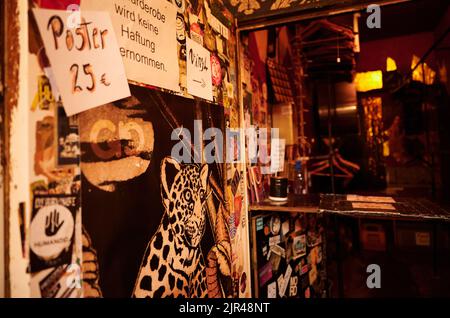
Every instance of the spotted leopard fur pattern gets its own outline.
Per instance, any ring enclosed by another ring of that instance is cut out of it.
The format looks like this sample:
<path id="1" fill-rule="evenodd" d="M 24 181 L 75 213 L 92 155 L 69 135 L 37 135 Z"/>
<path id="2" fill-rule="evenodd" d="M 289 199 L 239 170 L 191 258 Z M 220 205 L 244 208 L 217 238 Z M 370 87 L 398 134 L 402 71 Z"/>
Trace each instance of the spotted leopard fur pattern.
<path id="1" fill-rule="evenodd" d="M 161 190 L 162 200 L 165 211 L 158 229 L 148 244 L 135 285 L 133 296 L 139 298 L 152 297 L 207 297 L 205 266 L 200 244 L 204 233 L 206 221 L 206 208 L 208 169 L 208 165 L 187 164 L 181 165 L 174 159 L 166 156 L 161 163 Z M 168 182 L 168 173 L 170 169 L 176 172 L 172 183 Z"/>

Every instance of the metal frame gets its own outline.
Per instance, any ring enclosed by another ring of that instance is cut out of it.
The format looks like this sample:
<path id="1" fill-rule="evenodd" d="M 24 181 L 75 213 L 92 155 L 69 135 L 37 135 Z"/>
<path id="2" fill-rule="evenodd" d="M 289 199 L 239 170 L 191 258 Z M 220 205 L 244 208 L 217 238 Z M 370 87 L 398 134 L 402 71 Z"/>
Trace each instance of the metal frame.
<path id="1" fill-rule="evenodd" d="M 306 20 L 315 19 L 361 11 L 367 8 L 368 5 L 375 4 L 382 6 L 391 5 L 414 1 L 412 0 L 383 0 L 375 1 L 377 0 L 370 2 L 366 1 L 360 4 L 351 4 L 338 8 L 329 7 L 322 9 L 307 10 L 309 12 L 301 11 L 301 10 L 273 15 L 269 17 L 265 17 L 257 18 L 252 20 L 238 21 L 238 27 L 237 31 L 253 31 L 273 26 L 278 26 L 297 22 Z"/>

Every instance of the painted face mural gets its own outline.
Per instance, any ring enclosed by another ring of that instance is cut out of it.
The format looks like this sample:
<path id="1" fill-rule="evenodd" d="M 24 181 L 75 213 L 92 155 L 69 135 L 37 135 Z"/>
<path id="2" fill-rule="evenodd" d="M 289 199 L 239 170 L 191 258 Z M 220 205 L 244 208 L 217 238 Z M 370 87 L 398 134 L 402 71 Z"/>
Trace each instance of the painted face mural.
<path id="1" fill-rule="evenodd" d="M 135 109 L 139 102 L 136 98 L 131 98 L 90 110 L 80 114 L 81 140 L 82 149 L 85 159 L 82 164 L 82 171 L 86 178 L 94 185 L 105 191 L 113 192 L 117 183 L 137 177 L 146 171 L 150 162 L 154 144 L 154 135 L 153 126 L 150 120 L 146 120 L 142 117 L 144 110 Z"/>

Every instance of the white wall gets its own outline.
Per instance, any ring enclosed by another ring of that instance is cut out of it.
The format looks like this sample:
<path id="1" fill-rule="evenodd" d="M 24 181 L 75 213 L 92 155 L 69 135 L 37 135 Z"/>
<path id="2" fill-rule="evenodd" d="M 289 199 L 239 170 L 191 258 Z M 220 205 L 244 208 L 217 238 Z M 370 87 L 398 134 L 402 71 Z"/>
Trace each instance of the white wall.
<path id="1" fill-rule="evenodd" d="M 27 272 L 28 260 L 28 256 L 22 254 L 22 242 L 20 234 L 19 219 L 19 206 L 21 202 L 25 202 L 25 224 L 29 225 L 30 207 L 30 202 L 29 175 L 28 171 L 30 156 L 28 149 L 29 128 L 28 121 L 30 105 L 28 94 L 28 11 L 28 0 L 17 0 L 18 2 L 20 28 L 19 41 L 20 57 L 19 80 L 19 90 L 18 105 L 12 109 L 10 129 L 10 156 L 9 169 L 11 178 L 9 186 L 9 241 L 6 242 L 9 256 L 9 264 L 6 264 L 9 274 L 9 288 L 11 297 L 29 297 L 30 293 L 29 282 L 30 276 Z"/>

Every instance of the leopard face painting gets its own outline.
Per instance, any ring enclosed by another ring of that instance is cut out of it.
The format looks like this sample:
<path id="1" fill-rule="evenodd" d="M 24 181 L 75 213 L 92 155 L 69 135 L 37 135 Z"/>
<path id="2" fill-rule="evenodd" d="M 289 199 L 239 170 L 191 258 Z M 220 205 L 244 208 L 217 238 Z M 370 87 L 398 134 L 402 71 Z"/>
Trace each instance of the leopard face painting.
<path id="1" fill-rule="evenodd" d="M 207 293 L 204 261 L 200 245 L 205 230 L 206 220 L 206 209 L 208 166 L 195 164 L 181 165 L 174 159 L 166 156 L 161 163 L 161 191 L 162 201 L 165 211 L 158 229 L 148 244 L 135 285 L 133 297 L 205 297 Z M 171 182 L 171 175 L 174 175 Z"/>
<path id="2" fill-rule="evenodd" d="M 174 182 L 177 188 L 172 187 L 171 192 L 172 197 L 169 201 L 169 221 L 175 233 L 176 240 L 180 245 L 183 244 L 193 248 L 198 247 L 204 232 L 205 226 L 205 212 L 203 206 L 206 194 L 206 188 L 202 186 L 199 174 L 198 167 L 192 165 L 184 168 L 177 176 Z"/>

